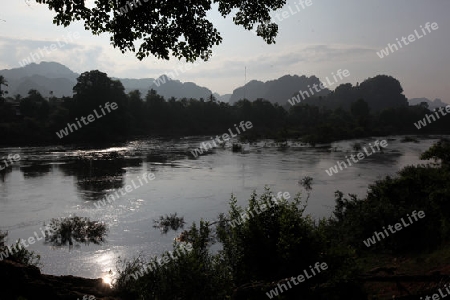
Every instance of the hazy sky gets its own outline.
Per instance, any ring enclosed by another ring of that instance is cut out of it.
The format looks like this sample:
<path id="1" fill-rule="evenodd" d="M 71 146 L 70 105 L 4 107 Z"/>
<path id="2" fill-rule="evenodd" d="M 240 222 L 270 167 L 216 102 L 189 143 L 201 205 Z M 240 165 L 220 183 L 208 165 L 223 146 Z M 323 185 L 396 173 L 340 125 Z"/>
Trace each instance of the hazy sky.
<path id="1" fill-rule="evenodd" d="M 354 84 L 379 74 L 391 75 L 400 80 L 407 97 L 441 98 L 445 102 L 450 103 L 450 21 L 448 17 L 450 10 L 450 0 L 389 0 L 368 1 L 354 0 L 311 0 L 311 5 L 302 7 L 299 0 L 289 1 L 274 20 L 280 25 L 276 45 L 268 45 L 259 37 L 233 24 L 231 17 L 224 19 L 215 11 L 210 14 L 211 19 L 223 36 L 224 42 L 213 49 L 215 55 L 209 62 L 202 62 L 174 78 L 183 81 L 192 81 L 221 94 L 230 93 L 245 82 L 243 68 L 247 67 L 247 81 L 254 79 L 263 81 L 275 79 L 287 74 L 314 75 L 324 80 L 339 69 L 348 69 L 351 75 L 342 81 Z M 46 5 L 40 5 L 31 0 L 3 0 L 0 12 L 0 70 L 20 67 L 19 62 L 46 46 L 57 44 L 55 48 L 38 61 L 56 61 L 79 73 L 90 70 L 98 69 L 113 77 L 143 78 L 148 77 L 154 78 L 185 63 L 174 59 L 167 61 L 150 58 L 140 61 L 131 53 L 124 54 L 110 45 L 108 35 L 95 36 L 84 30 L 81 21 L 66 28 L 52 24 L 53 12 L 49 11 Z M 411 42 L 406 39 L 407 45 L 400 41 L 402 47 L 382 59 L 376 53 L 390 44 L 397 43 L 396 39 L 406 38 L 416 30 L 421 38 Z M 428 22 L 436 22 L 439 28 L 424 35 L 421 28 Z M 70 42 L 66 45 L 64 38 Z"/>

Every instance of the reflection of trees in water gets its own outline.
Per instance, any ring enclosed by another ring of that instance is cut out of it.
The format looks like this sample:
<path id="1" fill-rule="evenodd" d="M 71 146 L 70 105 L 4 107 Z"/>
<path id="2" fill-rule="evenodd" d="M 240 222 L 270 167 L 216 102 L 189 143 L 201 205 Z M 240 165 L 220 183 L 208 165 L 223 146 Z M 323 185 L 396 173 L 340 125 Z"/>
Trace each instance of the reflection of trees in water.
<path id="1" fill-rule="evenodd" d="M 76 179 L 76 185 L 83 199 L 88 200 L 96 200 L 100 199 L 107 194 L 107 191 L 113 189 L 118 189 L 123 187 L 123 177 L 126 172 L 124 168 L 132 166 L 137 166 L 141 165 L 142 161 L 141 159 L 126 159 L 122 157 L 112 159 L 108 158 L 99 159 L 89 157 L 91 158 L 81 158 L 60 166 L 61 169 L 66 176 L 74 176 Z"/>
<path id="2" fill-rule="evenodd" d="M 146 159 L 147 162 L 154 162 L 163 163 L 167 162 L 168 158 L 167 155 L 166 155 L 159 153 L 149 153 L 151 154 L 147 154 Z"/>
<path id="3" fill-rule="evenodd" d="M 178 147 L 175 147 L 175 145 L 164 145 L 163 147 L 159 146 L 151 150 L 147 153 L 145 157 L 147 162 L 154 163 L 166 163 L 173 160 L 182 159 L 186 158 L 186 156 L 192 156 L 188 150 L 187 146 L 182 148 Z"/>
<path id="4" fill-rule="evenodd" d="M 7 167 L 5 168 L 0 170 L 0 181 L 5 182 L 6 177 L 12 172 L 12 167 Z"/>
<path id="5" fill-rule="evenodd" d="M 32 178 L 37 177 L 44 176 L 50 173 L 52 166 L 49 164 L 33 163 L 30 165 L 26 165 L 20 166 L 20 170 L 23 174 L 25 178 Z"/>

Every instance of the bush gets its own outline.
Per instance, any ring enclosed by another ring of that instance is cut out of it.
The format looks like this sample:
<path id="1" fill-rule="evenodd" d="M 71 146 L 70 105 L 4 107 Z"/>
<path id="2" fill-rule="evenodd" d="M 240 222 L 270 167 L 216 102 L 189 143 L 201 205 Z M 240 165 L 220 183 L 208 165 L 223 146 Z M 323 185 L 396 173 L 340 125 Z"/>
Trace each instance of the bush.
<path id="1" fill-rule="evenodd" d="M 40 262 L 40 255 L 36 254 L 32 251 L 28 250 L 21 245 L 19 241 L 18 241 L 10 247 L 17 249 L 13 253 L 9 252 L 8 247 L 5 246 L 5 240 L 9 232 L 4 232 L 0 230 L 0 252 L 7 251 L 9 255 L 6 259 L 20 263 L 29 266 L 34 266 L 38 267 L 42 266 Z"/>
<path id="2" fill-rule="evenodd" d="M 106 225 L 100 222 L 90 220 L 89 218 L 85 217 L 71 216 L 73 217 L 66 218 L 52 219 L 47 227 L 47 228 L 51 228 L 51 233 L 45 237 L 45 242 L 60 247 L 69 244 L 70 247 L 73 246 L 74 241 L 78 243 L 83 243 L 87 244 L 91 243 L 97 244 L 101 244 L 105 242 L 105 237 L 107 233 L 108 229 Z"/>
<path id="3" fill-rule="evenodd" d="M 231 286 L 227 269 L 218 258 L 207 251 L 211 238 L 210 229 L 207 222 L 201 221 L 198 230 L 194 223 L 189 230 L 185 232 L 185 236 L 190 240 L 189 245 L 193 246 L 190 252 L 180 251 L 180 247 L 186 242 L 175 241 L 173 249 L 177 255 L 162 265 L 163 258 L 172 256 L 167 252 L 162 255 L 159 264 L 157 257 L 152 257 L 147 263 L 141 256 L 130 261 L 120 261 L 118 268 L 119 277 L 114 284 L 115 290 L 126 299 L 200 299 L 226 299 L 231 292 Z"/>
<path id="4" fill-rule="evenodd" d="M 160 267 L 147 268 L 149 271 L 136 276 L 143 266 L 155 265 L 156 256 L 146 262 L 140 257 L 130 261 L 121 261 L 118 271 L 119 277 L 114 285 L 117 291 L 126 298 L 159 299 L 194 299 L 198 300 L 233 299 L 264 299 L 268 291 L 287 278 L 301 274 L 316 262 L 327 263 L 328 269 L 283 294 L 279 299 L 317 299 L 321 296 L 327 299 L 350 298 L 355 294 L 361 296 L 360 288 L 352 283 L 357 272 L 351 251 L 348 247 L 332 245 L 326 241 L 324 220 L 317 224 L 308 216 L 304 216 L 305 207 L 299 195 L 290 202 L 282 197 L 274 202 L 271 190 L 267 189 L 259 198 L 253 193 L 246 209 L 237 206 L 237 199 L 232 195 L 228 214 L 221 214 L 216 222 L 211 223 L 201 220 L 198 226 L 194 223 L 189 229 L 184 231 L 174 242 L 174 250 L 182 243 L 189 243 L 192 247 L 192 251 L 181 255 Z M 212 251 L 211 247 L 215 242 L 219 243 L 217 251 Z"/>
<path id="5" fill-rule="evenodd" d="M 448 241 L 450 234 L 450 204 L 448 200 L 450 196 L 450 173 L 445 166 L 445 156 L 444 165 L 438 168 L 428 165 L 408 166 L 403 169 L 393 178 L 388 176 L 384 179 L 380 180 L 369 186 L 369 191 L 366 199 L 358 199 L 353 195 L 346 199 L 341 191 L 336 192 L 336 208 L 334 212 L 334 217 L 330 222 L 330 230 L 339 240 L 349 244 L 360 250 L 368 248 L 362 242 L 372 236 L 375 231 L 382 232 L 384 227 L 401 222 L 402 217 L 409 224 L 407 215 L 414 211 L 424 211 L 425 217 L 423 221 L 416 221 L 405 228 L 376 243 L 371 249 L 402 253 L 426 250 L 433 250 Z M 432 153 L 428 150 L 422 157 L 430 157 L 443 153 L 437 145 L 431 147 Z"/>

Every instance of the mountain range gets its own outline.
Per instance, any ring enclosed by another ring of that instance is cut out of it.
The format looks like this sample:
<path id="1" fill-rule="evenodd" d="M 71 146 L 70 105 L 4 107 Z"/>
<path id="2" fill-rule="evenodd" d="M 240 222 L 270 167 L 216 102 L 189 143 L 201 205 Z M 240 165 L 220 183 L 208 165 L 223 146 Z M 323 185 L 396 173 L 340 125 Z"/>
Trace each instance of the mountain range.
<path id="1" fill-rule="evenodd" d="M 30 89 L 36 89 L 45 97 L 52 95 L 58 97 L 69 96 L 73 96 L 73 88 L 80 74 L 75 73 L 65 66 L 55 62 L 42 62 L 38 64 L 32 63 L 20 68 L 0 70 L 0 75 L 3 75 L 8 84 L 7 91 L 10 96 L 18 95 L 27 96 Z M 199 86 L 191 82 L 187 82 L 183 83 L 178 80 L 169 79 L 164 75 L 157 79 L 151 78 L 138 79 L 122 78 L 111 78 L 121 81 L 126 91 L 139 90 L 144 97 L 151 88 L 167 99 L 172 97 L 179 98 L 183 97 L 200 99 L 201 98 L 207 99 L 212 93 L 217 99 L 229 101 L 226 95 L 213 94 L 211 90 L 205 87 Z"/>
<path id="2" fill-rule="evenodd" d="M 273 103 L 277 103 L 285 106 L 289 99 L 291 98 L 300 91 L 306 91 L 315 84 L 319 85 L 320 81 L 317 77 L 313 76 L 310 77 L 294 75 L 295 76 L 286 75 L 277 79 L 264 82 L 255 80 L 250 81 L 245 85 L 234 90 L 229 102 L 234 103 L 245 97 L 250 100 L 253 101 L 259 98 L 266 99 Z M 325 96 L 331 92 L 326 88 L 314 94 L 314 96 Z"/>
<path id="3" fill-rule="evenodd" d="M 427 103 L 429 108 L 432 109 L 433 109 L 448 105 L 447 103 L 442 102 L 442 100 L 438 98 L 432 101 L 426 98 L 410 98 L 412 99 L 408 99 L 410 105 L 417 105 L 423 102 Z"/>
<path id="4" fill-rule="evenodd" d="M 277 103 L 283 106 L 287 104 L 289 100 L 301 91 L 306 91 L 315 84 L 320 85 L 320 80 L 315 76 L 286 75 L 277 79 L 264 82 L 255 80 L 250 81 L 243 86 L 236 88 L 232 94 L 221 95 L 213 92 L 209 89 L 198 85 L 192 82 L 182 82 L 178 80 L 171 79 L 165 75 L 155 78 L 134 79 L 130 78 L 113 78 L 121 81 L 126 91 L 139 90 L 144 97 L 151 88 L 167 99 L 173 97 L 178 98 L 185 98 L 207 99 L 212 95 L 219 101 L 233 104 L 245 97 L 251 101 L 261 98 L 266 99 L 273 103 Z M 42 62 L 38 64 L 32 63 L 20 68 L 0 70 L 0 75 L 4 76 L 8 84 L 7 90 L 9 96 L 18 95 L 27 96 L 29 89 L 36 89 L 45 97 L 53 96 L 60 97 L 73 95 L 73 88 L 80 74 L 74 72 L 67 67 L 57 62 Z M 409 100 L 410 105 L 416 105 L 426 101 L 431 109 L 447 105 L 439 99 L 432 101 L 426 98 L 414 98 Z M 314 94 L 314 96 L 327 96 L 331 91 L 325 88 Z"/>

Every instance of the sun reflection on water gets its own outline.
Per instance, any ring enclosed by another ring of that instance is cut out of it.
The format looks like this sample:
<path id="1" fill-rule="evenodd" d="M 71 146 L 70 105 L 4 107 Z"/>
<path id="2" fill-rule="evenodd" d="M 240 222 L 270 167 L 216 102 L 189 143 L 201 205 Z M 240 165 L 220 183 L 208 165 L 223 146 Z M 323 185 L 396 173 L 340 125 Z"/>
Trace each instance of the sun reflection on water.
<path id="1" fill-rule="evenodd" d="M 114 275 L 115 261 L 116 258 L 111 249 L 107 249 L 109 250 L 102 250 L 97 253 L 97 256 L 94 261 L 97 263 L 102 271 L 102 275 L 101 278 L 102 278 L 103 282 L 111 287 L 114 279 Z"/>
<path id="2" fill-rule="evenodd" d="M 103 283 L 109 285 L 111 288 L 112 284 L 112 278 L 110 274 L 106 275 L 105 275 L 102 277 Z"/>

